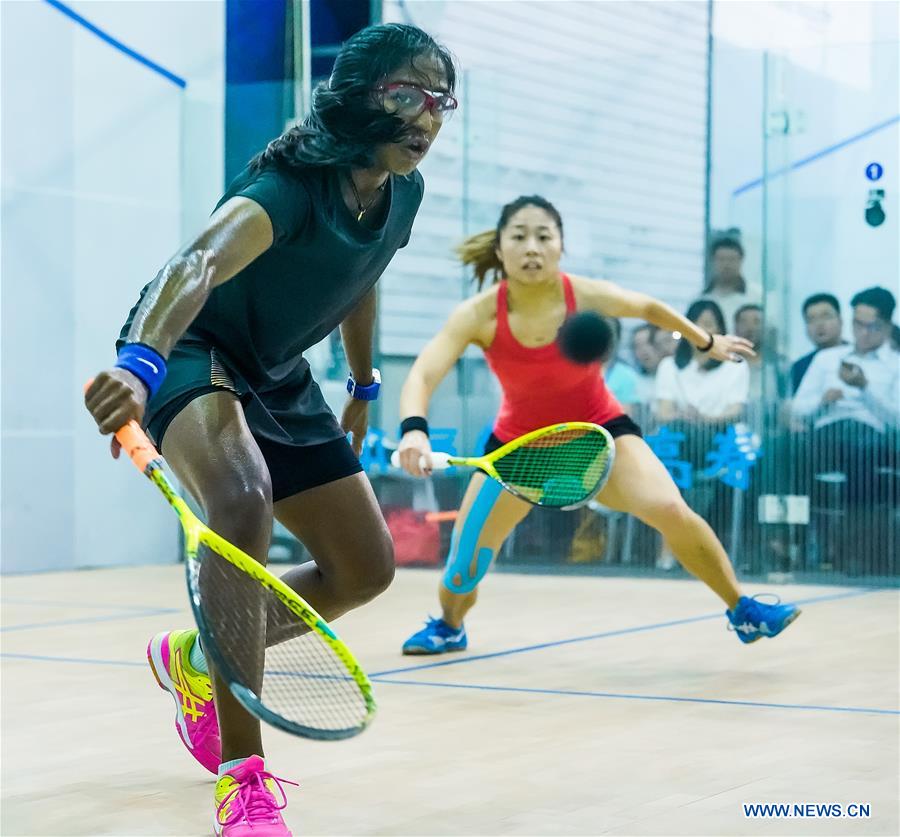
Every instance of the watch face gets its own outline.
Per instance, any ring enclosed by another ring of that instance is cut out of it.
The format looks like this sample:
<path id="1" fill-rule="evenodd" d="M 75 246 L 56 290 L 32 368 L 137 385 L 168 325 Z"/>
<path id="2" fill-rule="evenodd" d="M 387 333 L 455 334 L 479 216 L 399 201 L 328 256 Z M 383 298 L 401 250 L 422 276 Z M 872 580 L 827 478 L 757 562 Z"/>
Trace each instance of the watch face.
<path id="1" fill-rule="evenodd" d="M 360 400 L 373 401 L 377 399 L 380 387 L 381 381 L 379 370 L 373 368 L 372 373 L 373 383 L 366 385 L 362 385 L 355 382 L 352 374 L 348 377 L 347 386 L 347 392 L 353 397 Z"/>

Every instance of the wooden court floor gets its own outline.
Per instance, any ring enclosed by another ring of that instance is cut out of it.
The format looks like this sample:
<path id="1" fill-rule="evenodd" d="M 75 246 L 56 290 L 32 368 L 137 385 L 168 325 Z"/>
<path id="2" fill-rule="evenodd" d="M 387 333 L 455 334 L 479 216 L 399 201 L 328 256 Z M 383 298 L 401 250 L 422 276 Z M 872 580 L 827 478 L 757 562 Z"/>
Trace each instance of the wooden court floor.
<path id="1" fill-rule="evenodd" d="M 781 637 L 744 647 L 728 632 L 718 603 L 702 585 L 688 581 L 494 574 L 484 584 L 481 601 L 469 620 L 470 651 L 438 661 L 400 656 L 400 643 L 435 606 L 436 572 L 409 569 L 381 599 L 337 623 L 375 681 L 381 712 L 369 732 L 349 742 L 313 743 L 268 730 L 268 764 L 275 774 L 299 781 L 285 817 L 296 835 L 620 834 L 625 835 L 895 835 L 899 833 L 898 591 L 794 586 L 776 590 L 782 597 L 805 601 L 803 616 Z M 189 624 L 180 567 L 168 566 L 2 578 L 2 837 L 18 835 L 202 835 L 211 833 L 213 782 L 184 751 L 174 732 L 172 701 L 158 689 L 143 660 L 147 640 L 155 631 Z M 870 818 L 746 818 L 741 803 L 868 804 Z"/>

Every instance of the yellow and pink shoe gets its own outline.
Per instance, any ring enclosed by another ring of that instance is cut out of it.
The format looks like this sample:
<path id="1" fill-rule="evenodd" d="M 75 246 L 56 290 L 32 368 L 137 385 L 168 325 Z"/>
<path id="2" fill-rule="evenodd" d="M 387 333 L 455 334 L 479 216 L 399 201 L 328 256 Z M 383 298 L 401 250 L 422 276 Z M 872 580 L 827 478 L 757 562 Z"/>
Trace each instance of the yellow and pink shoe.
<path id="1" fill-rule="evenodd" d="M 151 640 L 147 649 L 148 661 L 159 686 L 171 694 L 176 704 L 175 726 L 181 740 L 196 760 L 213 774 L 217 774 L 221 758 L 221 747 L 219 731 L 210 678 L 208 674 L 198 671 L 191 665 L 190 652 L 198 633 L 196 629 L 187 631 L 173 631 L 157 634 Z"/>
<path id="2" fill-rule="evenodd" d="M 227 771 L 217 781 L 215 791 L 216 814 L 215 821 L 215 833 L 221 837 L 292 837 L 292 833 L 287 827 L 281 815 L 287 803 L 283 784 L 297 785 L 296 783 L 275 777 L 264 769 L 264 761 L 260 756 L 253 755 Z M 280 800 L 276 796 L 276 790 Z"/>

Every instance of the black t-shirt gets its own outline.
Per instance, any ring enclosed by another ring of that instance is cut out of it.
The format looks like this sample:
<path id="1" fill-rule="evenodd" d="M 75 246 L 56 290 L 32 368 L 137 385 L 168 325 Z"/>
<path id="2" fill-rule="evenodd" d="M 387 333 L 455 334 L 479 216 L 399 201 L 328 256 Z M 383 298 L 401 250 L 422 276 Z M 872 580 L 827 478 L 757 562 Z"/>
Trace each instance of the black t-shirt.
<path id="1" fill-rule="evenodd" d="M 330 333 L 347 316 L 375 284 L 399 248 L 405 246 L 424 193 L 423 177 L 416 171 L 407 176 L 390 176 L 382 224 L 375 230 L 358 223 L 341 196 L 339 174 L 335 169 L 318 167 L 287 171 L 273 167 L 255 173 L 246 168 L 229 186 L 216 208 L 237 195 L 256 201 L 270 217 L 274 232 L 273 246 L 227 282 L 215 288 L 185 336 L 198 337 L 211 343 L 254 389 L 271 390 L 307 369 L 301 353 Z M 121 340 L 126 336 L 136 309 L 135 305 L 122 332 Z"/>

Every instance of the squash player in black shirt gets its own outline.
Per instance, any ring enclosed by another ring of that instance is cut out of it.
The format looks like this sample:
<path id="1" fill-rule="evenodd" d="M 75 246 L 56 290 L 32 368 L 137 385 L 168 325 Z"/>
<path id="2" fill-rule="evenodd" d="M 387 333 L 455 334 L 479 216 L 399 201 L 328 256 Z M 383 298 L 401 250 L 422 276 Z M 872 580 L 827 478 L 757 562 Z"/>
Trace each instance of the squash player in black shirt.
<path id="1" fill-rule="evenodd" d="M 133 418 L 143 423 L 182 483 L 203 508 L 211 528 L 262 562 L 266 561 L 273 516 L 305 543 L 316 560 L 288 572 L 283 579 L 329 620 L 372 599 L 391 583 L 394 567 L 391 538 L 357 456 L 367 430 L 368 402 L 378 396 L 379 374 L 372 366 L 376 283 L 398 249 L 406 245 L 424 190 L 417 167 L 455 107 L 455 68 L 448 51 L 416 27 L 388 24 L 366 28 L 345 43 L 328 82 L 317 89 L 310 117 L 269 144 L 229 186 L 204 231 L 168 262 L 142 292 L 119 335 L 117 365 L 97 374 L 84 399 L 102 434 L 112 433 Z M 159 684 L 171 692 L 177 705 L 176 731 L 198 761 L 217 775 L 217 830 L 222 834 L 288 835 L 264 765 L 259 721 L 247 714 L 208 667 L 194 631 L 171 631 L 153 637 L 147 654 Z M 339 422 L 325 402 L 302 353 L 340 325 L 350 369 L 349 397 Z"/>

